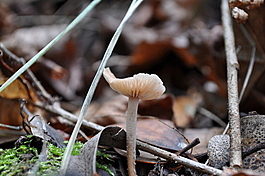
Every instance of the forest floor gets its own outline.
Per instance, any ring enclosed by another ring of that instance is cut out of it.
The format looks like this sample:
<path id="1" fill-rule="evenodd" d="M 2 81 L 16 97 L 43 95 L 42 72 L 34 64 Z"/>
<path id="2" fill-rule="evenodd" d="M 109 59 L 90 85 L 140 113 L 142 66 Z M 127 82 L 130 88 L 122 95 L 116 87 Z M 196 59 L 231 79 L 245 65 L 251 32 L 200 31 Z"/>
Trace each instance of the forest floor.
<path id="1" fill-rule="evenodd" d="M 139 102 L 137 114 L 137 146 L 136 171 L 138 176 L 191 175 L 261 175 L 265 170 L 264 140 L 265 130 L 265 89 L 264 65 L 265 53 L 265 5 L 229 3 L 231 8 L 242 8 L 248 14 L 248 18 L 244 23 L 240 23 L 247 15 L 234 15 L 232 28 L 234 33 L 230 40 L 235 40 L 234 46 L 239 65 L 236 70 L 238 84 L 235 82 L 238 93 L 235 109 L 230 107 L 231 98 L 226 46 L 227 42 L 220 1 L 203 0 L 173 1 L 146 0 L 137 9 L 125 25 L 121 35 L 106 66 L 110 68 L 117 78 L 131 77 L 139 73 L 156 74 L 162 81 L 166 89 L 163 95 L 153 100 L 143 100 Z M 130 1 L 111 1 L 102 1 L 71 31 L 62 38 L 11 84 L 0 93 L 0 175 L 58 175 L 61 161 L 67 144 L 81 110 L 82 105 L 109 43 L 112 37 L 130 5 Z M 126 152 L 126 117 L 128 98 L 112 90 L 107 81 L 102 77 L 98 83 L 87 110 L 74 148 L 66 175 L 127 175 Z M 1 85 L 63 30 L 89 3 L 88 1 L 62 0 L 44 1 L 22 0 L 2 0 L 0 4 L 0 78 Z M 233 154 L 229 153 L 234 140 L 230 141 L 232 128 L 225 132 L 226 125 L 231 123 L 234 109 L 240 118 L 240 144 L 243 162 L 239 170 L 235 170 Z"/>

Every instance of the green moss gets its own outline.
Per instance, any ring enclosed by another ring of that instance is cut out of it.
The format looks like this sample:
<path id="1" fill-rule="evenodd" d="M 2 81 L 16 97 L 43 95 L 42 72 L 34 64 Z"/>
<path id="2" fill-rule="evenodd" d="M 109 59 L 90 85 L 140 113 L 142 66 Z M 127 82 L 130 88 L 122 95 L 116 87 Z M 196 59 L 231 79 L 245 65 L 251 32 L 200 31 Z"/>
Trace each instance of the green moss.
<path id="1" fill-rule="evenodd" d="M 23 142 L 23 145 L 18 146 L 11 149 L 5 149 L 7 150 L 0 149 L 0 176 L 21 176 L 29 174 L 27 172 L 33 168 L 36 164 L 38 160 L 38 152 L 36 148 L 30 147 L 30 142 Z M 58 175 L 58 171 L 60 167 L 61 162 L 64 152 L 65 148 L 61 149 L 57 147 L 52 144 L 48 143 L 48 146 L 47 161 L 39 163 L 39 170 L 33 174 L 37 176 L 44 175 Z M 80 142 L 76 142 L 73 149 L 72 155 L 77 155 L 79 154 L 83 144 Z"/>
<path id="2" fill-rule="evenodd" d="M 103 152 L 98 150 L 96 156 L 97 154 L 97 158 L 96 167 L 107 171 L 110 175 L 114 176 L 115 174 L 109 169 L 110 165 L 110 162 L 114 162 L 114 161 L 111 157 L 111 155 L 104 153 L 104 150 Z"/>
<path id="3" fill-rule="evenodd" d="M 23 176 L 28 175 L 28 172 L 37 164 L 39 164 L 39 170 L 33 175 L 40 176 L 50 176 L 59 175 L 58 171 L 60 167 L 62 158 L 65 150 L 65 148 L 62 149 L 57 147 L 50 143 L 47 143 L 48 152 L 47 155 L 47 161 L 38 163 L 38 150 L 30 145 L 32 140 L 33 139 L 29 139 L 29 142 L 24 140 L 20 146 L 9 149 L 4 150 L 0 148 L 0 176 Z M 105 153 L 106 152 L 97 151 L 97 157 L 99 161 L 96 163 L 96 167 L 106 170 L 110 175 L 115 175 L 109 168 L 110 164 L 108 163 L 114 162 L 110 155 Z M 82 142 L 76 142 L 72 151 L 72 155 L 79 155 L 80 151 L 83 146 Z"/>
<path id="4" fill-rule="evenodd" d="M 102 169 L 106 170 L 110 175 L 114 176 L 114 174 L 108 167 L 108 165 L 104 165 L 97 162 L 96 163 L 96 167 Z"/>
<path id="5" fill-rule="evenodd" d="M 12 175 L 23 175 L 28 169 L 34 165 L 34 163 L 38 160 L 37 153 L 37 149 L 30 147 L 24 146 L 26 145 L 21 145 L 21 146 L 14 148 L 5 150 L 1 149 L 0 154 L 0 174 L 1 176 Z"/>

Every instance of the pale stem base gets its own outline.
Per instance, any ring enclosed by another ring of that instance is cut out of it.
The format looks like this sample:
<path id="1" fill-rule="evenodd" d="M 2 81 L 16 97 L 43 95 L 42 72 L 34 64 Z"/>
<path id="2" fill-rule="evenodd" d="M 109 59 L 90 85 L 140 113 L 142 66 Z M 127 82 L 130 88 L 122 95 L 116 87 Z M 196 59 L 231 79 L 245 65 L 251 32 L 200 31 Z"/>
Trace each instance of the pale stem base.
<path id="1" fill-rule="evenodd" d="M 136 154 L 136 130 L 137 114 L 139 99 L 137 98 L 129 97 L 127 113 L 126 127 L 127 137 L 127 156 L 128 174 L 130 176 L 136 176 L 135 164 Z"/>

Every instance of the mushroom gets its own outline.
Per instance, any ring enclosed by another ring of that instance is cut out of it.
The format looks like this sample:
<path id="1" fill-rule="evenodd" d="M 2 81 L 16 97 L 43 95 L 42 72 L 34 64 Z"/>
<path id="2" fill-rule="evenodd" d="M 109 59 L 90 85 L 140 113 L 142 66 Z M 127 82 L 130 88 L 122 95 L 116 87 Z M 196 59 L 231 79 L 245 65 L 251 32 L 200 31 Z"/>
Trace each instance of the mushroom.
<path id="1" fill-rule="evenodd" d="M 128 102 L 128 106 L 126 116 L 127 116 L 126 125 L 126 129 L 127 135 L 126 139 L 127 145 L 127 154 L 128 176 L 135 176 L 136 174 L 135 168 L 136 150 L 136 128 L 137 114 L 139 99 L 144 100 L 149 100 L 154 99 L 160 96 L 164 93 L 165 89 L 162 81 L 157 75 L 153 74 L 147 74 L 141 73 L 137 74 L 132 77 L 125 78 L 121 79 L 115 77 L 115 75 L 111 72 L 109 68 L 105 68 L 103 74 L 104 77 L 109 84 L 111 88 L 119 93 L 128 97 L 129 98 Z"/>

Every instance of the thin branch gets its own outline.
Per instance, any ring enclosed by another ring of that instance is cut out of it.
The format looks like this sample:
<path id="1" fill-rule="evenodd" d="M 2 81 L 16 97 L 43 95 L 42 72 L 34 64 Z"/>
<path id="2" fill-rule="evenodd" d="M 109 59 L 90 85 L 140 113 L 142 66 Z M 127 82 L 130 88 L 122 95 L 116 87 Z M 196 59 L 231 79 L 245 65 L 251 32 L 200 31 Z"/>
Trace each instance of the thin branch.
<path id="1" fill-rule="evenodd" d="M 200 142 L 199 138 L 197 138 L 194 140 L 189 144 L 188 145 L 177 152 L 175 153 L 178 155 L 179 155 L 183 154 L 197 145 L 201 143 Z"/>
<path id="2" fill-rule="evenodd" d="M 220 170 L 206 165 L 192 160 L 186 158 L 164 150 L 153 146 L 149 145 L 146 143 L 139 141 L 137 141 L 137 146 L 138 148 L 151 153 L 153 154 L 169 160 L 177 161 L 178 163 L 186 166 L 195 170 L 205 173 L 213 175 L 221 175 L 222 173 L 222 171 Z"/>
<path id="3" fill-rule="evenodd" d="M 246 150 L 242 153 L 242 157 L 243 159 L 247 157 L 249 155 L 258 151 L 262 149 L 265 149 L 265 142 L 258 144 Z"/>
<path id="4" fill-rule="evenodd" d="M 228 95 L 228 113 L 229 117 L 230 135 L 230 166 L 235 167 L 242 167 L 242 157 L 241 144 L 240 121 L 239 111 L 238 90 L 238 84 L 237 69 L 239 69 L 239 63 L 238 63 L 235 49 L 235 45 L 233 29 L 232 21 L 230 12 L 229 7 L 228 0 L 223 0 L 221 6 L 222 15 L 222 19 L 224 30 L 224 36 L 226 53 L 227 67 L 227 73 Z"/>
<path id="5" fill-rule="evenodd" d="M 7 125 L 0 123 L 0 127 L 9 128 L 10 129 L 17 130 L 21 130 L 24 128 L 21 126 L 15 126 Z"/>
<path id="6" fill-rule="evenodd" d="M 45 104 L 39 104 L 41 103 L 35 104 L 34 105 L 36 106 L 46 110 L 52 113 L 59 115 L 63 118 L 71 122 L 76 123 L 78 118 L 77 116 L 61 108 L 60 104 L 59 102 L 55 102 L 51 105 Z M 82 122 L 82 125 L 91 130 L 95 130 L 93 131 L 98 132 L 104 129 L 105 128 L 92 122 L 90 122 L 84 119 Z"/>

